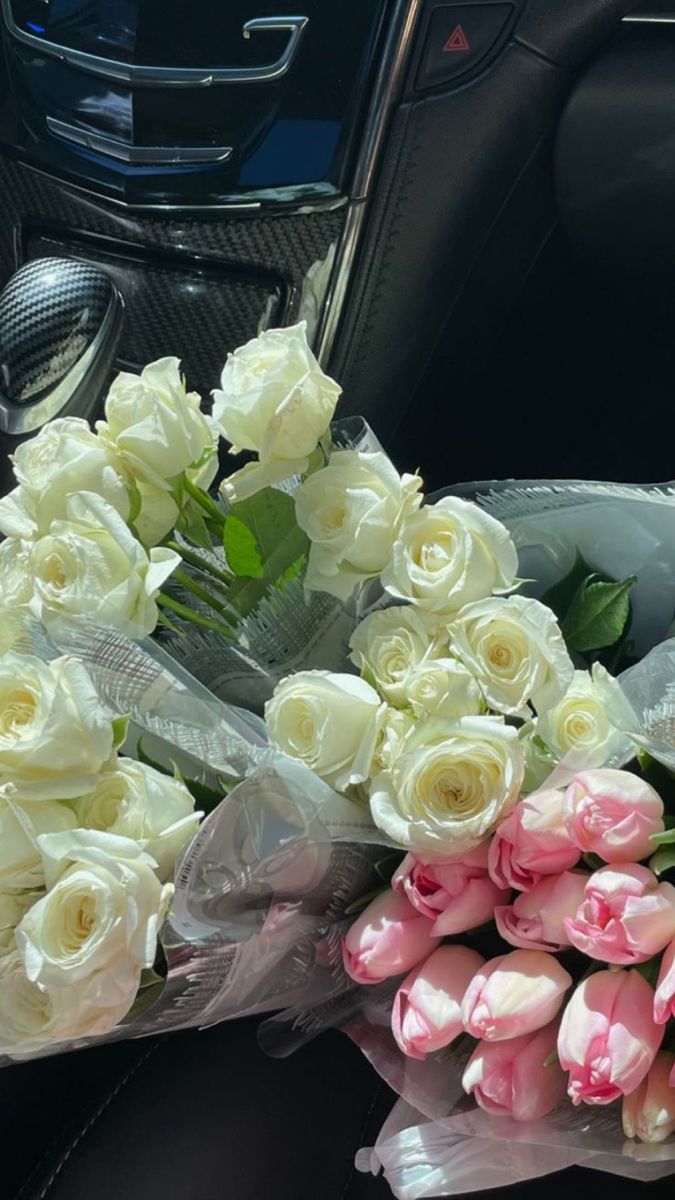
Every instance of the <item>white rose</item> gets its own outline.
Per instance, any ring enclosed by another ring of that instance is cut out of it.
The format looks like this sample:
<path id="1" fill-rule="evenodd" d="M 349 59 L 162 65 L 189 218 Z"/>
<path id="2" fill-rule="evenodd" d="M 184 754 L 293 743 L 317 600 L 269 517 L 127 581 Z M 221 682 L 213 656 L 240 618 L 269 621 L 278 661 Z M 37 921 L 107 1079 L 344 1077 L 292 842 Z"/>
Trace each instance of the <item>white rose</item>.
<path id="1" fill-rule="evenodd" d="M 303 762 L 338 791 L 368 779 L 375 749 L 386 708 L 373 688 L 356 676 L 319 671 L 303 671 L 282 680 L 265 708 L 265 718 L 271 740 L 284 753 Z"/>
<path id="2" fill-rule="evenodd" d="M 412 606 L 396 606 L 369 614 L 358 626 L 350 638 L 351 660 L 365 678 L 372 682 L 390 703 L 400 706 L 406 702 L 405 681 L 410 671 L 424 659 L 431 647 L 431 636 L 423 620 Z"/>
<path id="3" fill-rule="evenodd" d="M 557 705 L 541 715 L 536 723 L 536 734 L 552 753 L 556 760 L 564 759 L 568 754 L 575 756 L 585 769 L 600 768 L 610 763 L 618 767 L 635 755 L 632 740 L 619 731 L 612 722 L 610 715 L 617 705 L 626 704 L 619 684 L 601 664 L 595 663 L 591 672 L 577 671 L 564 697 Z"/>
<path id="4" fill-rule="evenodd" d="M 146 552 L 115 511 L 103 500 L 91 493 L 69 496 L 67 503 L 68 521 L 54 521 L 50 533 L 33 543 L 31 549 L 31 566 L 34 592 L 31 607 L 34 613 L 48 627 L 53 620 L 89 615 L 133 638 L 142 638 L 154 630 L 158 616 L 156 597 L 161 586 L 180 562 L 180 556 L 167 548 L 159 547 Z"/>
<path id="5" fill-rule="evenodd" d="M 128 758 L 120 758 L 115 769 L 102 773 L 93 791 L 77 802 L 76 811 L 79 824 L 85 828 L 103 831 L 134 839 L 157 862 L 160 878 L 165 879 L 172 874 L 177 855 L 199 826 L 199 815 L 194 813 L 194 800 L 187 788 L 178 780 L 162 774 L 151 767 Z"/>
<path id="6" fill-rule="evenodd" d="M 44 886 L 44 874 L 42 858 L 37 839 L 43 834 L 66 831 L 74 828 L 76 824 L 74 814 L 67 805 L 48 800 L 40 803 L 27 803 L 22 805 L 12 794 L 11 788 L 6 786 L 0 794 L 0 889 L 38 889 Z"/>
<path id="7" fill-rule="evenodd" d="M 36 657 L 11 653 L 0 659 L 0 784 L 11 783 L 17 797 L 33 800 L 68 799 L 84 794 L 91 790 L 99 773 L 112 755 L 114 739 L 111 721 L 102 708 L 92 681 L 83 665 L 75 659 L 63 657 L 46 664 Z"/>
<path id="8" fill-rule="evenodd" d="M 405 737 L 415 724 L 415 719 L 410 711 L 402 709 L 388 708 L 381 726 L 376 745 L 370 773 L 373 776 L 391 769 L 399 753 Z"/>
<path id="9" fill-rule="evenodd" d="M 81 982 L 63 987 L 42 988 L 28 979 L 22 959 L 17 952 L 0 959 L 0 1052 L 19 1059 L 43 1052 L 47 1047 L 63 1042 L 106 1034 L 122 1020 L 132 1006 L 138 989 L 139 972 L 117 972 L 115 976 L 104 979 L 95 975 Z"/>
<path id="10" fill-rule="evenodd" d="M 495 591 L 507 590 L 513 586 L 518 566 L 516 549 L 506 528 L 476 505 L 455 497 L 445 497 L 433 505 L 425 506 L 406 521 L 394 545 L 391 561 L 382 577 L 383 586 L 393 595 L 413 601 L 422 609 L 440 616 L 454 614 L 467 604 L 485 598 Z"/>
<path id="11" fill-rule="evenodd" d="M 36 436 L 20 444 L 13 455 L 14 473 L 20 486 L 0 503 L 0 531 L 11 536 L 17 532 L 15 515 L 18 507 L 34 525 L 34 536 L 40 536 L 48 531 L 53 521 L 66 518 L 66 497 L 77 492 L 94 492 L 108 502 L 126 522 L 130 513 L 130 498 L 119 457 L 94 434 L 84 419 L 71 417 L 54 420 L 45 425 Z"/>
<path id="12" fill-rule="evenodd" d="M 516 730 L 494 717 L 466 717 L 453 722 L 433 717 L 416 724 L 404 738 L 392 768 L 373 780 L 370 798 L 371 811 L 375 822 L 396 844 L 423 854 L 460 854 L 479 844 L 511 810 L 517 801 L 523 777 L 523 755 Z"/>
<path id="13" fill-rule="evenodd" d="M 133 524 L 143 545 L 147 547 L 157 546 L 175 527 L 180 514 L 180 509 L 169 492 L 139 480 L 137 487 L 141 505 Z"/>
<path id="14" fill-rule="evenodd" d="M 480 714 L 484 707 L 480 688 L 471 674 L 463 664 L 452 658 L 439 659 L 428 658 L 413 668 L 405 679 L 405 696 L 416 716 L 434 715 L 451 719 Z"/>
<path id="15" fill-rule="evenodd" d="M 49 892 L 28 911 L 16 930 L 16 942 L 30 980 L 41 985 L 61 987 L 80 982 L 96 974 L 109 976 L 110 984 L 132 971 L 153 966 L 158 936 L 174 886 L 160 883 L 154 870 L 155 862 L 131 839 L 97 831 L 77 829 L 71 832 L 43 835 L 39 840 Z"/>
<path id="16" fill-rule="evenodd" d="M 31 542 L 9 537 L 0 543 L 0 594 L 3 606 L 13 609 L 27 606 L 33 593 L 31 569 Z"/>
<path id="17" fill-rule="evenodd" d="M 213 420 L 223 436 L 230 442 L 233 454 L 245 450 L 256 452 L 262 464 L 281 462 L 288 465 L 285 474 L 303 470 L 307 460 L 330 425 L 342 389 L 323 373 L 307 342 L 305 322 L 293 327 L 268 330 L 228 356 L 221 378 L 221 390 L 214 391 Z"/>
<path id="18" fill-rule="evenodd" d="M 24 915 L 40 896 L 40 893 L 33 891 L 18 891 L 8 892 L 0 891 L 0 958 L 16 952 L 15 929 Z"/>
<path id="19" fill-rule="evenodd" d="M 504 715 L 528 716 L 530 702 L 540 714 L 554 706 L 563 697 L 573 678 L 574 669 L 557 621 L 552 611 L 538 601 L 519 596 L 491 598 L 464 608 L 450 628 L 451 648 L 476 678 L 490 707 Z"/>
<path id="20" fill-rule="evenodd" d="M 305 584 L 310 589 L 328 592 L 343 600 L 349 597 L 358 583 L 379 575 L 390 561 L 394 542 L 403 521 L 421 502 L 418 492 L 422 482 L 417 476 L 399 475 L 386 455 L 381 452 L 337 451 L 331 455 L 328 466 L 311 475 L 295 492 L 297 522 L 310 538 L 311 545 Z"/>
<path id="21" fill-rule="evenodd" d="M 209 473 L 203 481 L 207 487 L 217 468 L 214 431 L 210 422 L 200 408 L 200 397 L 195 393 L 187 393 L 180 372 L 180 361 L 168 356 L 145 367 L 140 376 L 123 372 L 113 381 L 105 405 L 106 421 L 97 422 L 97 430 L 103 443 L 119 453 L 124 463 L 135 477 L 161 489 L 170 490 L 171 483 L 190 468 L 202 468 L 205 462 L 210 462 Z"/>

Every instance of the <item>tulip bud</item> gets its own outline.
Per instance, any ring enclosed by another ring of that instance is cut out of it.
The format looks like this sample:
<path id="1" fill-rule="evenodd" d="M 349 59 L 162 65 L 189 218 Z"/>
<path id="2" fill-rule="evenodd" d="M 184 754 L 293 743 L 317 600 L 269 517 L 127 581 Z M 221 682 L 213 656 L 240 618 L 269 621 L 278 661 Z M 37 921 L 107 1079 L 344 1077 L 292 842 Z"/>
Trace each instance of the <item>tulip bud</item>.
<path id="1" fill-rule="evenodd" d="M 654 1006 L 654 1017 L 657 1023 L 665 1024 L 670 1017 L 675 1015 L 675 940 L 666 949 L 663 955 L 655 993 Z"/>
<path id="2" fill-rule="evenodd" d="M 577 987 L 564 1011 L 558 1038 L 558 1055 L 562 1068 L 569 1072 L 568 1093 L 574 1103 L 607 1104 L 634 1091 L 646 1076 L 657 1053 L 663 1036 L 663 1029 L 655 1024 L 652 1013 L 654 992 L 638 971 L 604 970 L 592 974 Z"/>
<path id="3" fill-rule="evenodd" d="M 486 1111 L 497 1116 L 508 1116 L 520 1121 L 535 1120 L 545 1115 L 558 1106 L 565 1097 L 566 1077 L 554 1056 L 559 1023 L 555 1021 L 536 1032 L 498 1042 L 480 1041 L 466 1067 L 462 1082 L 465 1091 L 472 1093 L 478 1105 Z"/>
<path id="4" fill-rule="evenodd" d="M 565 826 L 563 814 L 563 792 L 550 789 L 536 792 L 519 802 L 510 814 L 499 826 L 491 842 L 489 853 L 489 869 L 492 879 L 501 888 L 516 888 L 522 891 L 530 891 L 543 876 L 556 875 L 575 866 L 580 856 L 579 850 L 573 843 Z"/>
<path id="5" fill-rule="evenodd" d="M 575 916 L 584 897 L 587 874 L 572 872 L 566 872 L 560 875 L 543 877 L 530 892 L 518 894 L 513 904 L 495 907 L 494 916 L 500 936 L 511 945 L 521 948 L 544 951 L 555 952 L 570 944 L 565 928 L 565 918 Z"/>
<path id="6" fill-rule="evenodd" d="M 536 1031 L 553 1020 L 561 1007 L 565 993 L 572 983 L 571 977 L 558 961 L 548 953 L 531 950 L 517 950 L 491 960 L 479 970 L 467 989 L 462 1005 L 465 1028 L 472 1036 L 490 1041 L 500 1041 Z"/>
<path id="7" fill-rule="evenodd" d="M 649 856 L 653 851 L 652 835 L 664 831 L 663 803 L 657 792 L 644 780 L 629 772 L 613 769 L 602 769 L 584 772 L 578 775 L 566 791 L 564 802 L 565 823 L 571 839 L 582 851 L 596 854 L 608 863 L 633 863 Z"/>
<path id="8" fill-rule="evenodd" d="M 635 1138 L 647 1143 L 655 1143 L 665 1141 L 675 1129 L 675 1089 L 669 1084 L 670 1076 L 675 1064 L 675 1056 L 671 1053 L 662 1050 L 657 1055 L 646 1077 L 630 1095 L 623 1096 L 622 1117 L 623 1129 L 626 1137 Z"/>
<path id="9" fill-rule="evenodd" d="M 675 936 L 675 888 L 667 882 L 660 882 L 648 868 L 635 864 L 618 864 L 602 868 L 588 878 L 583 901 L 576 915 L 564 921 L 569 942 L 590 957 L 606 962 L 623 965 L 644 962 L 662 950 Z"/>
<path id="10" fill-rule="evenodd" d="M 392 1012 L 392 1028 L 396 1041 L 403 1052 L 410 1057 L 423 1060 L 427 1055 L 448 1045 L 463 1031 L 461 1001 L 471 980 L 484 962 L 481 955 L 465 946 L 453 945 L 439 947 L 421 964 L 412 971 L 401 986 L 396 996 Z"/>
<path id="11" fill-rule="evenodd" d="M 425 864 L 413 854 L 408 854 L 392 879 L 394 889 L 402 891 L 419 912 L 435 921 L 434 936 L 451 936 L 477 927 L 492 919 L 495 906 L 508 902 L 510 891 L 499 888 L 490 878 L 487 867 L 488 843 L 484 842 L 476 848 L 452 859 Z"/>
<path id="12" fill-rule="evenodd" d="M 441 939 L 432 937 L 432 922 L 418 913 L 403 896 L 389 890 L 376 898 L 357 919 L 343 939 L 343 962 L 347 974 L 359 984 L 376 984 L 387 978 L 406 973 L 435 949 Z"/>

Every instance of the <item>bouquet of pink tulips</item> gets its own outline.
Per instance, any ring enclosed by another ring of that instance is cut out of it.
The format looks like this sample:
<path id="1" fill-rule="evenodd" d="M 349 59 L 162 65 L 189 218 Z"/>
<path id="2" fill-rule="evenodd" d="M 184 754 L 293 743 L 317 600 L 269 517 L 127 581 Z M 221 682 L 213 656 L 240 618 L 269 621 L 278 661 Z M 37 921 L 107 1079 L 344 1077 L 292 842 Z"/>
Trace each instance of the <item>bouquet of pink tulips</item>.
<path id="1" fill-rule="evenodd" d="M 673 489 L 576 483 L 468 485 L 425 500 L 418 475 L 399 474 L 366 426 L 332 422 L 340 388 L 320 370 L 301 327 L 266 332 L 229 358 L 208 420 L 171 359 L 115 380 L 96 434 L 78 420 L 59 420 L 16 451 L 16 487 L 0 504 L 0 869 L 0 1054 L 9 1059 L 262 1012 L 284 1010 L 262 1027 L 269 1047 L 334 1025 L 344 1028 L 401 1096 L 374 1149 L 359 1154 L 362 1169 L 384 1169 L 399 1200 L 461 1193 L 536 1176 L 576 1162 L 646 1180 L 675 1170 L 675 888 L 675 701 Z M 220 435 L 252 459 L 212 493 Z M 105 732 L 100 753 L 90 754 L 91 724 Z M 53 675 L 77 681 L 61 695 Z"/>

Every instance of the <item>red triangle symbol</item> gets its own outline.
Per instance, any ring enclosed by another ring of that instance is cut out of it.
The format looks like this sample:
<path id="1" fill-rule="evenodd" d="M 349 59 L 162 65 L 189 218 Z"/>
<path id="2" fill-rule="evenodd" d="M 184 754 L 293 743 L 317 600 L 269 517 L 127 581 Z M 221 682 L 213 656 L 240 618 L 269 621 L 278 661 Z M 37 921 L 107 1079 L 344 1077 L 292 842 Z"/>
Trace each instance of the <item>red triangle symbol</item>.
<path id="1" fill-rule="evenodd" d="M 448 39 L 443 48 L 443 52 L 465 52 L 470 51 L 470 46 L 462 25 L 458 24 Z"/>

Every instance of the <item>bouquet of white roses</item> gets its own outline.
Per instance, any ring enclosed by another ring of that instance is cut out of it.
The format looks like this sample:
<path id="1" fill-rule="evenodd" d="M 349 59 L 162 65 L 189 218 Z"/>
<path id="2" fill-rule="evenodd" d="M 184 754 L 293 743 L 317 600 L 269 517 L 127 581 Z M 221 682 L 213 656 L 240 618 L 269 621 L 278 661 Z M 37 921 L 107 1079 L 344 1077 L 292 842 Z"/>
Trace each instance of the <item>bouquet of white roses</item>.
<path id="1" fill-rule="evenodd" d="M 77 420 L 56 421 L 15 453 L 16 489 L 1 502 L 0 799 L 10 835 L 0 855 L 0 900 L 6 913 L 0 963 L 0 1049 L 11 1058 L 84 1043 L 92 1036 L 124 1037 L 284 1008 L 262 1031 L 270 1045 L 340 1024 L 403 1096 L 376 1149 L 396 1193 L 405 1200 L 487 1186 L 486 1139 L 501 1150 L 501 1183 L 578 1160 L 643 1177 L 673 1169 L 667 1143 L 656 1165 L 636 1152 L 627 1161 L 621 1124 L 605 1106 L 624 1097 L 625 1138 L 656 1142 L 675 1128 L 668 1027 L 674 994 L 675 890 L 664 877 L 675 860 L 673 652 L 668 636 L 675 572 L 672 490 L 575 484 L 473 485 L 425 502 L 419 477 L 399 474 L 362 422 L 332 422 L 340 390 L 318 367 L 301 328 L 268 331 L 229 358 L 208 419 L 169 359 L 114 382 L 96 433 Z M 254 458 L 212 492 L 219 434 Z M 565 1094 L 593 1115 L 580 1121 Z"/>

